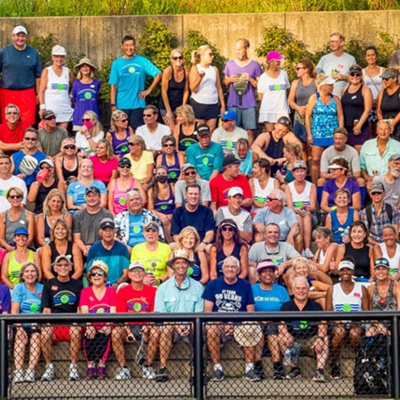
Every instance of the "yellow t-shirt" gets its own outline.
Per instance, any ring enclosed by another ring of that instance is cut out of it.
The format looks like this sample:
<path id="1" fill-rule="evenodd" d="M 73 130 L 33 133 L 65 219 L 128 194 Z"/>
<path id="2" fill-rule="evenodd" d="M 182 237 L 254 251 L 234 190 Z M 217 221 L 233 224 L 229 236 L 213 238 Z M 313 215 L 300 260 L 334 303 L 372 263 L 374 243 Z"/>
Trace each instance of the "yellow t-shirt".
<path id="1" fill-rule="evenodd" d="M 148 164 L 154 164 L 154 158 L 152 153 L 148 151 L 144 150 L 146 151 L 143 151 L 142 156 L 139 161 L 134 161 L 129 153 L 127 156 L 126 154 L 125 158 L 128 158 L 131 162 L 132 165 L 130 170 L 134 178 L 139 180 L 142 184 L 143 183 L 147 175 L 147 168 Z"/>
<path id="2" fill-rule="evenodd" d="M 158 249 L 152 252 L 147 249 L 144 243 L 134 246 L 131 253 L 131 262 L 137 261 L 141 262 L 144 266 L 146 271 L 152 271 L 155 278 L 159 279 L 164 276 L 167 272 L 167 265 L 168 257 L 171 251 L 170 246 L 161 242 L 157 242 L 158 244 Z"/>

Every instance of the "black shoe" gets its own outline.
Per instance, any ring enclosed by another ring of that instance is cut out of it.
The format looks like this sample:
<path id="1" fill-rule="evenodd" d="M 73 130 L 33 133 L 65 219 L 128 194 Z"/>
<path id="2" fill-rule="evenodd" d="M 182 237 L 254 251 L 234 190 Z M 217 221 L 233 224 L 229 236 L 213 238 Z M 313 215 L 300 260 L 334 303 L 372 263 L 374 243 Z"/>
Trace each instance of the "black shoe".
<path id="1" fill-rule="evenodd" d="M 285 378 L 284 371 L 281 362 L 275 362 L 274 365 L 274 372 L 273 379 L 276 380 L 281 380 Z"/>
<path id="2" fill-rule="evenodd" d="M 290 373 L 286 375 L 286 379 L 294 379 L 299 378 L 301 377 L 301 373 L 299 368 L 294 368 L 289 372 Z"/>
<path id="3" fill-rule="evenodd" d="M 214 381 L 221 381 L 225 379 L 224 374 L 222 370 L 218 369 L 217 369 L 215 370 L 214 371 L 212 377 L 211 375 L 211 380 Z"/>
<path id="4" fill-rule="evenodd" d="M 156 376 L 155 380 L 158 382 L 165 382 L 169 380 L 169 373 L 166 367 L 162 367 L 159 369 L 159 373 Z"/>
<path id="5" fill-rule="evenodd" d="M 331 366 L 331 378 L 334 379 L 339 379 L 341 378 L 340 365 L 339 363 L 332 363 Z"/>
<path id="6" fill-rule="evenodd" d="M 264 372 L 262 360 L 258 361 L 257 360 L 254 364 L 254 368 L 255 372 L 260 378 L 261 380 L 265 379 L 265 372 Z"/>

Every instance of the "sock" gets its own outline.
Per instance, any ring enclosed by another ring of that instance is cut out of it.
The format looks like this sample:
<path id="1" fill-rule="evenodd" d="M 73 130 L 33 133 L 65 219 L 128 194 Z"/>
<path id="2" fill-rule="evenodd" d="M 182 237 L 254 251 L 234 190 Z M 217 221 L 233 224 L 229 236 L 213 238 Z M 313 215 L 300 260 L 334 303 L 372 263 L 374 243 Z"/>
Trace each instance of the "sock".
<path id="1" fill-rule="evenodd" d="M 214 371 L 218 370 L 223 371 L 223 368 L 221 364 L 215 364 L 214 367 Z"/>
<path id="2" fill-rule="evenodd" d="M 250 370 L 254 369 L 254 363 L 246 363 L 245 372 L 249 372 Z"/>
<path id="3" fill-rule="evenodd" d="M 324 374 L 324 370 L 322 369 L 318 369 L 318 371 L 322 374 Z"/>

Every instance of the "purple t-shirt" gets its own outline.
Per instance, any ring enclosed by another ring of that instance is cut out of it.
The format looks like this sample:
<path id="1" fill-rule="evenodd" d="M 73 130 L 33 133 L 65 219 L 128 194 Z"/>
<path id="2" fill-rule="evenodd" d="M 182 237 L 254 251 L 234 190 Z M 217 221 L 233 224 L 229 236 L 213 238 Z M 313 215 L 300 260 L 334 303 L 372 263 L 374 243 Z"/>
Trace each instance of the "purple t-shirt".
<path id="1" fill-rule="evenodd" d="M 328 192 L 329 193 L 328 202 L 328 206 L 331 207 L 335 205 L 334 200 L 334 196 L 335 192 L 339 189 L 336 184 L 334 179 L 329 179 L 329 180 L 325 182 L 323 189 L 324 192 Z M 352 195 L 355 193 L 360 192 L 360 190 L 359 186 L 357 182 L 349 178 L 348 178 L 344 186 L 342 187 L 349 190 L 351 195 L 350 198 L 349 207 L 352 207 Z"/>
<path id="2" fill-rule="evenodd" d="M 0 284 L 0 314 L 4 313 L 5 312 L 10 312 L 11 300 L 10 291 L 8 287 L 3 284 Z"/>
<path id="3" fill-rule="evenodd" d="M 86 111 L 94 111 L 97 115 L 100 121 L 99 105 L 98 107 L 99 97 L 99 92 L 101 84 L 97 79 L 93 79 L 92 83 L 88 84 L 84 84 L 77 80 L 73 82 L 72 89 L 72 100 L 75 104 L 73 116 L 73 125 L 83 126 L 82 117 Z"/>
<path id="4" fill-rule="evenodd" d="M 251 60 L 244 68 L 238 65 L 235 60 L 230 60 L 226 65 L 224 71 L 224 76 L 230 77 L 234 75 L 240 75 L 244 73 L 248 73 L 251 78 L 256 79 L 262 74 L 262 70 L 259 63 L 253 60 Z M 242 96 L 242 104 L 243 105 L 239 106 L 239 101 L 238 96 L 233 87 L 233 84 L 229 84 L 229 95 L 227 103 L 228 107 L 247 108 L 251 108 L 256 107 L 256 104 L 254 88 L 249 82 L 246 92 Z"/>

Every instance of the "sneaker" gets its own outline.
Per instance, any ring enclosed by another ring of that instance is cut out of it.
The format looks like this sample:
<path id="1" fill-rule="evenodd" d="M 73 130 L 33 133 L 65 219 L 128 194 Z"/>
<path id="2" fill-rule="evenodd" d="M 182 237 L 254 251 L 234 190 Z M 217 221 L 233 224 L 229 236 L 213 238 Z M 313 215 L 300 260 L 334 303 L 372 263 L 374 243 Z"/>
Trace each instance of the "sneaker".
<path id="1" fill-rule="evenodd" d="M 142 370 L 143 372 L 142 377 L 145 379 L 152 380 L 156 379 L 156 374 L 152 366 L 147 366 L 143 365 Z"/>
<path id="2" fill-rule="evenodd" d="M 165 382 L 169 380 L 169 373 L 166 367 L 162 367 L 159 369 L 159 373 L 156 375 L 155 380 L 158 382 Z"/>
<path id="3" fill-rule="evenodd" d="M 265 372 L 264 372 L 262 360 L 255 362 L 254 367 L 255 373 L 259 376 L 261 380 L 265 379 Z"/>
<path id="4" fill-rule="evenodd" d="M 289 372 L 290 373 L 286 375 L 286 379 L 294 379 L 299 378 L 301 377 L 301 373 L 299 368 L 294 368 Z"/>
<path id="5" fill-rule="evenodd" d="M 282 380 L 285 378 L 284 373 L 281 362 L 275 362 L 274 365 L 274 372 L 273 379 L 276 380 Z"/>
<path id="6" fill-rule="evenodd" d="M 97 377 L 99 380 L 103 380 L 106 379 L 106 370 L 105 366 L 101 366 L 97 368 Z"/>
<path id="7" fill-rule="evenodd" d="M 52 363 L 46 365 L 45 370 L 41 378 L 42 381 L 52 381 L 54 378 L 54 367 Z"/>
<path id="8" fill-rule="evenodd" d="M 12 382 L 15 383 L 24 382 L 24 375 L 22 370 L 15 370 L 14 372 L 14 376 Z"/>
<path id="9" fill-rule="evenodd" d="M 95 378 L 96 374 L 96 368 L 94 367 L 88 367 L 86 371 L 86 375 L 85 379 L 87 380 L 91 380 Z"/>
<path id="10" fill-rule="evenodd" d="M 326 382 L 326 378 L 324 374 L 318 370 L 316 370 L 313 379 L 312 377 L 313 381 L 320 382 Z"/>
<path id="11" fill-rule="evenodd" d="M 220 381 L 224 380 L 225 377 L 223 371 L 221 369 L 217 369 L 215 370 L 214 371 L 212 377 L 211 375 L 211 380 L 214 381 Z"/>
<path id="12" fill-rule="evenodd" d="M 254 368 L 251 369 L 244 373 L 243 377 L 247 380 L 252 381 L 260 381 L 261 379 L 259 375 L 257 375 Z"/>
<path id="13" fill-rule="evenodd" d="M 302 254 L 305 258 L 312 259 L 314 256 L 313 252 L 308 248 L 304 250 Z"/>
<path id="14" fill-rule="evenodd" d="M 117 380 L 127 380 L 131 378 L 131 374 L 129 368 L 127 367 L 120 367 L 117 374 L 116 375 L 114 379 Z"/>
<path id="15" fill-rule="evenodd" d="M 79 380 L 80 378 L 78 372 L 77 364 L 70 364 L 69 371 L 69 380 L 74 381 Z"/>
<path id="16" fill-rule="evenodd" d="M 339 363 L 332 363 L 331 366 L 331 378 L 334 379 L 339 379 L 341 378 L 340 365 Z"/>
<path id="17" fill-rule="evenodd" d="M 27 382 L 31 382 L 35 381 L 35 371 L 28 368 L 25 372 L 24 380 Z"/>

